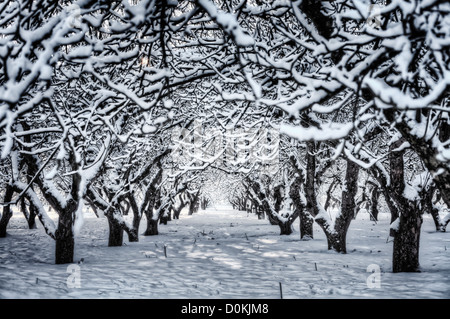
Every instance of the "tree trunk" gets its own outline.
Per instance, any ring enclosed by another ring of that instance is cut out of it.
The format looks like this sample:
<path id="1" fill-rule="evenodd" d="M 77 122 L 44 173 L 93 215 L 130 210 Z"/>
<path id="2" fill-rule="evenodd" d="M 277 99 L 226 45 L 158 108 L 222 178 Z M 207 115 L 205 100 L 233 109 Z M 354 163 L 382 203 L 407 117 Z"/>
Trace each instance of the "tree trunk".
<path id="1" fill-rule="evenodd" d="M 133 209 L 132 231 L 131 229 L 128 233 L 128 236 L 129 242 L 137 242 L 139 241 L 139 237 L 138 235 L 141 218 L 142 216 L 134 210 Z"/>
<path id="2" fill-rule="evenodd" d="M 394 152 L 392 151 L 402 145 L 403 138 L 390 145 L 391 151 L 389 155 L 391 183 L 392 190 L 391 192 L 394 197 L 398 211 L 399 225 L 397 229 L 392 229 L 394 235 L 393 256 L 393 272 L 415 272 L 419 271 L 419 255 L 420 233 L 422 222 L 421 212 L 417 203 L 404 197 L 405 186 L 404 165 L 404 151 Z"/>
<path id="3" fill-rule="evenodd" d="M 161 216 L 160 221 L 159 223 L 162 224 L 167 225 L 169 218 L 168 216 Z"/>
<path id="4" fill-rule="evenodd" d="M 374 186 L 371 193 L 370 198 L 369 208 L 370 218 L 371 221 L 378 221 L 378 213 L 379 215 L 378 207 L 378 203 L 380 194 L 377 187 Z"/>
<path id="5" fill-rule="evenodd" d="M 36 219 L 37 213 L 35 208 L 33 207 L 35 206 L 30 206 L 30 210 L 28 219 L 27 221 L 29 229 L 35 229 L 37 228 L 36 223 Z"/>
<path id="6" fill-rule="evenodd" d="M 359 165 L 347 159 L 347 164 L 345 180 L 345 186 L 342 192 L 342 196 L 341 211 L 339 215 L 336 219 L 334 227 L 336 229 L 332 233 L 327 235 L 329 243 L 329 250 L 331 244 L 331 249 L 341 253 L 346 253 L 346 235 L 351 222 L 353 219 L 355 214 L 356 208 L 355 198 L 358 190 Z"/>
<path id="7" fill-rule="evenodd" d="M 432 206 L 430 213 L 432 216 L 435 226 L 437 232 L 446 232 L 446 226 L 442 221 L 439 214 L 439 210 L 437 208 L 433 207 Z"/>
<path id="8" fill-rule="evenodd" d="M 300 239 L 303 240 L 309 240 L 314 238 L 313 235 L 313 227 L 314 219 L 310 213 L 305 210 L 307 209 L 303 209 L 298 213 L 300 213 L 299 217 L 300 221 Z"/>
<path id="9" fill-rule="evenodd" d="M 183 206 L 180 205 L 179 207 L 175 207 L 173 211 L 173 219 L 179 219 L 180 214 L 183 207 Z"/>
<path id="10" fill-rule="evenodd" d="M 153 218 L 149 217 L 147 217 L 147 228 L 143 235 L 145 236 L 149 236 L 158 235 L 158 220 L 154 220 Z"/>
<path id="11" fill-rule="evenodd" d="M 440 217 L 439 213 L 439 209 L 434 205 L 433 201 L 433 197 L 436 190 L 434 187 L 430 187 L 429 191 L 424 192 L 422 199 L 423 205 L 428 213 L 432 216 L 435 226 L 437 232 L 445 232 L 446 230 L 446 225 Z"/>
<path id="12" fill-rule="evenodd" d="M 119 222 L 116 219 L 112 218 L 108 218 L 109 230 L 109 236 L 108 245 L 109 247 L 122 246 L 123 242 L 123 229 Z"/>
<path id="13" fill-rule="evenodd" d="M 346 234 L 348 233 L 341 230 L 340 232 L 336 232 L 331 234 L 329 232 L 327 235 L 328 249 L 336 251 L 336 252 L 345 254 L 347 253 L 346 246 Z"/>
<path id="14" fill-rule="evenodd" d="M 265 219 L 265 214 L 263 210 L 258 208 L 256 210 L 257 215 L 259 220 L 261 220 Z"/>
<path id="15" fill-rule="evenodd" d="M 189 204 L 189 208 L 188 215 L 192 215 L 198 211 L 198 203 L 196 202 L 192 202 Z"/>
<path id="16" fill-rule="evenodd" d="M 419 212 L 417 211 L 412 211 L 407 215 L 402 213 L 399 218 L 400 218 L 399 228 L 395 233 L 393 255 L 393 273 L 402 272 L 419 272 L 419 252 L 420 234 L 422 222 L 422 218 Z"/>
<path id="17" fill-rule="evenodd" d="M 399 212 L 396 204 L 393 203 L 394 200 L 393 199 L 391 195 L 386 195 L 386 193 L 384 197 L 385 197 L 387 205 L 389 208 L 391 215 L 390 223 L 392 224 L 399 216 Z M 393 229 L 390 229 L 390 233 L 389 235 L 390 237 L 394 237 L 395 235 L 395 233 Z"/>
<path id="18" fill-rule="evenodd" d="M 190 199 L 189 204 L 189 208 L 188 215 L 192 215 L 198 211 L 199 205 L 200 204 L 199 202 L 200 190 L 199 190 L 193 195 L 188 193 L 189 199 Z"/>
<path id="19" fill-rule="evenodd" d="M 3 206 L 3 210 L 2 215 L 0 221 L 0 238 L 2 238 L 6 237 L 7 233 L 6 232 L 9 221 L 12 216 L 13 215 L 11 210 L 10 205 Z M 5 203 L 7 203 L 11 201 L 14 191 L 12 185 L 8 184 L 6 187 L 6 189 L 3 201 Z"/>
<path id="20" fill-rule="evenodd" d="M 267 215 L 269 220 L 269 221 L 271 225 L 278 225 L 279 223 L 270 213 L 266 213 L 264 211 L 263 209 L 262 215 L 263 217 L 265 213 Z"/>
<path id="21" fill-rule="evenodd" d="M 302 200 L 302 195 L 305 201 L 307 201 L 302 192 L 301 187 L 303 183 L 302 173 L 299 170 L 297 176 L 291 186 L 289 195 L 292 200 L 294 210 L 294 214 L 299 215 L 300 225 L 300 240 L 308 240 L 313 239 L 313 227 L 314 219 L 310 212 L 306 208 L 305 204 Z M 294 158 L 291 158 L 291 161 L 294 168 L 298 170 Z"/>
<path id="22" fill-rule="evenodd" d="M 291 220 L 286 222 L 282 223 L 281 222 L 278 224 L 280 228 L 280 235 L 289 235 L 293 233 L 292 224 Z"/>
<path id="23" fill-rule="evenodd" d="M 134 229 L 130 229 L 127 233 L 128 237 L 128 241 L 131 242 L 139 242 L 138 230 L 133 228 Z"/>
<path id="24" fill-rule="evenodd" d="M 316 197 L 315 186 L 316 173 L 315 170 L 316 165 L 314 155 L 315 146 L 314 143 L 308 143 L 307 162 L 307 168 L 305 188 L 305 194 L 307 199 L 307 209 L 313 213 L 315 220 L 322 229 L 327 237 L 328 249 L 341 253 L 346 253 L 346 235 L 350 224 L 353 219 L 356 207 L 355 198 L 358 188 L 358 184 L 359 166 L 348 159 L 347 164 L 345 180 L 345 187 L 343 187 L 342 196 L 341 210 L 334 223 L 334 227 L 326 216 L 326 213 L 322 207 L 321 209 Z"/>
<path id="25" fill-rule="evenodd" d="M 64 237 L 60 237 L 56 239 L 55 258 L 55 263 L 58 264 L 62 264 L 73 263 L 74 249 L 74 237 L 69 235 Z"/>
<path id="26" fill-rule="evenodd" d="M 0 221 L 0 238 L 2 238 L 6 237 L 7 233 L 7 228 L 9 221 L 12 216 L 12 214 L 5 213 L 5 209 L 3 209 L 3 213 L 2 217 Z"/>
<path id="27" fill-rule="evenodd" d="M 171 216 L 172 206 L 168 204 L 163 209 L 163 213 L 161 215 L 160 220 L 160 224 L 162 224 L 167 225 L 168 221 L 172 220 L 171 219 Z"/>
<path id="28" fill-rule="evenodd" d="M 22 210 L 24 214 L 28 224 L 29 229 L 36 229 L 36 224 L 35 219 L 37 215 L 37 210 L 33 203 L 31 202 L 29 202 L 29 207 L 28 211 L 25 202 L 25 198 L 23 198 L 21 202 Z"/>
<path id="29" fill-rule="evenodd" d="M 74 238 L 72 226 L 73 224 L 73 216 L 72 211 L 67 211 L 61 213 L 59 218 L 58 225 L 55 235 L 56 244 L 55 249 L 55 263 L 60 264 L 73 263 L 74 249 Z"/>
<path id="30" fill-rule="evenodd" d="M 449 208 L 450 206 L 450 170 L 448 166 L 445 162 L 436 159 L 440 156 L 436 147 L 426 139 L 417 137 L 416 134 L 411 134 L 411 128 L 403 121 L 398 121 L 397 116 L 397 112 L 393 109 L 385 110 L 384 114 L 391 123 L 396 123 L 395 127 L 410 144 L 412 149 L 418 154 L 427 170 L 430 172 L 438 172 L 440 173 L 433 176 L 433 180 L 440 192 L 443 200 Z M 440 137 L 445 139 L 450 133 L 449 125 L 442 121 L 440 125 L 441 127 Z"/>

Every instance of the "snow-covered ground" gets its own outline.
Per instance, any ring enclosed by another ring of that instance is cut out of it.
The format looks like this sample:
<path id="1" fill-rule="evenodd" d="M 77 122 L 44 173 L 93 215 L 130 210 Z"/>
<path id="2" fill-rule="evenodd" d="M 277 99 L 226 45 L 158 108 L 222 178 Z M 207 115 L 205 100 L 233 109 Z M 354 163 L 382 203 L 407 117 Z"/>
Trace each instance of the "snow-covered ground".
<path id="1" fill-rule="evenodd" d="M 284 298 L 450 298 L 450 233 L 435 233 L 432 219 L 425 215 L 422 231 L 420 259 L 422 273 L 391 273 L 392 242 L 388 242 L 389 217 L 383 214 L 378 224 L 370 221 L 367 214 L 361 214 L 352 222 L 348 235 L 348 255 L 328 251 L 325 237 L 320 229 L 315 225 L 315 240 L 300 242 L 298 230 L 290 236 L 280 236 L 278 227 L 269 225 L 267 220 L 258 220 L 256 216 L 241 212 L 223 209 L 213 209 L 190 216 L 182 214 L 180 219 L 160 226 L 160 235 L 149 237 L 140 236 L 140 242 L 129 244 L 125 237 L 123 247 L 107 247 L 107 221 L 86 213 L 85 225 L 76 239 L 75 260 L 81 262 L 75 266 L 54 265 L 54 241 L 46 235 L 40 226 L 35 230 L 28 230 L 24 219 L 17 214 L 11 219 L 8 238 L 0 239 L 0 298 L 226 298 L 231 299 L 280 298 L 280 282 Z M 375 269 L 380 268 L 380 287 L 370 288 L 367 283 L 367 278 L 375 275 L 367 271 L 370 264 Z M 79 287 L 70 288 L 71 280 L 79 275 Z M 146 223 L 143 218 L 141 234 Z"/>

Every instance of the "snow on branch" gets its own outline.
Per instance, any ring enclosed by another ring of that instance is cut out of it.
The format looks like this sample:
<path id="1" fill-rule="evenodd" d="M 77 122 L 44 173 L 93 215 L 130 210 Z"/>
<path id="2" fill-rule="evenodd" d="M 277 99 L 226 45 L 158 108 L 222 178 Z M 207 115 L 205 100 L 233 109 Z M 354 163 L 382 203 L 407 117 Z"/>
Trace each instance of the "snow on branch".
<path id="1" fill-rule="evenodd" d="M 197 0 L 197 2 L 208 14 L 211 18 L 213 20 L 222 28 L 224 32 L 228 34 L 238 46 L 245 47 L 254 45 L 254 39 L 239 25 L 237 20 L 235 16 L 229 13 L 219 10 L 212 1 L 206 0 Z"/>
<path id="2" fill-rule="evenodd" d="M 347 137 L 350 133 L 354 127 L 354 122 L 346 123 L 336 123 L 330 122 L 323 124 L 320 128 L 314 127 L 307 127 L 295 126 L 287 124 L 282 124 L 280 127 L 280 132 L 287 135 L 300 141 L 308 141 L 312 140 L 319 141 L 336 140 Z"/>

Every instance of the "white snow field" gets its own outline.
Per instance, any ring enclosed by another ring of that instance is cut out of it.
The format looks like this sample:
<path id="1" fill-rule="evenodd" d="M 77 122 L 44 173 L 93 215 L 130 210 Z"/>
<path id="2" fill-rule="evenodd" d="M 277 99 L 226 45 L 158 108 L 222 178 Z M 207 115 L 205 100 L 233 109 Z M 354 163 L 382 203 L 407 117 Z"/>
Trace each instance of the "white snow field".
<path id="1" fill-rule="evenodd" d="M 41 224 L 34 230 L 29 230 L 24 220 L 18 213 L 10 220 L 9 237 L 0 239 L 0 298 L 127 298 L 178 299 L 184 298 L 207 299 L 280 299 L 280 282 L 284 298 L 450 298 L 450 233 L 435 233 L 432 219 L 427 215 L 422 226 L 420 260 L 422 273 L 391 273 L 392 242 L 388 242 L 389 216 L 382 214 L 379 223 L 371 222 L 367 214 L 360 213 L 350 226 L 348 237 L 348 255 L 328 251 L 325 237 L 319 227 L 315 225 L 315 239 L 308 241 L 300 241 L 298 229 L 290 236 L 279 236 L 279 228 L 244 212 L 222 209 L 212 209 L 189 216 L 184 212 L 179 220 L 175 220 L 159 227 L 160 235 L 148 237 L 140 236 L 140 242 L 129 244 L 125 233 L 124 239 L 125 245 L 121 247 L 107 247 L 108 228 L 106 218 L 97 219 L 92 213 L 85 213 L 85 223 L 80 233 L 76 238 L 75 259 L 78 263 L 74 266 L 54 264 L 54 241 L 44 233 Z M 141 223 L 141 234 L 146 224 L 145 216 Z M 369 272 L 378 267 L 381 273 Z"/>

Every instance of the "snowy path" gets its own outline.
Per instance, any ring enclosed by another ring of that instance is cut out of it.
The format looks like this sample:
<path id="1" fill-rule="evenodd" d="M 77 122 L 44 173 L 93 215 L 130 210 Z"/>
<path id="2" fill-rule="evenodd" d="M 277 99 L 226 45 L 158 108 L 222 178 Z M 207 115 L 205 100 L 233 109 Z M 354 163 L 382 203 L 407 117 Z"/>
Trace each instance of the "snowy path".
<path id="1" fill-rule="evenodd" d="M 122 247 L 107 247 L 107 224 L 105 219 L 98 219 L 86 216 L 84 228 L 76 239 L 75 260 L 85 260 L 79 266 L 81 282 L 81 288 L 67 288 L 67 265 L 53 265 L 54 242 L 43 231 L 41 226 L 36 230 L 28 230 L 22 218 L 14 217 L 11 221 L 8 238 L 0 239 L 0 298 L 280 298 L 279 283 L 283 284 L 283 298 L 450 298 L 450 233 L 434 233 L 432 220 L 426 215 L 422 229 L 421 256 L 422 273 L 396 274 L 391 273 L 392 243 L 386 243 L 389 222 L 386 217 L 376 224 L 362 214 L 351 224 L 348 236 L 348 255 L 343 255 L 327 251 L 326 240 L 320 229 L 315 226 L 315 239 L 311 241 L 299 241 L 298 229 L 292 236 L 279 236 L 278 227 L 269 225 L 267 220 L 260 220 L 243 212 L 210 210 L 191 216 L 182 215 L 181 219 L 160 226 L 160 236 L 140 237 L 139 243 L 127 243 Z M 381 271 L 381 288 L 368 288 L 366 281 L 368 276 L 367 267 L 372 264 L 380 265 Z M 167 257 L 163 254 L 165 245 Z M 140 226 L 147 224 L 144 219 Z"/>

